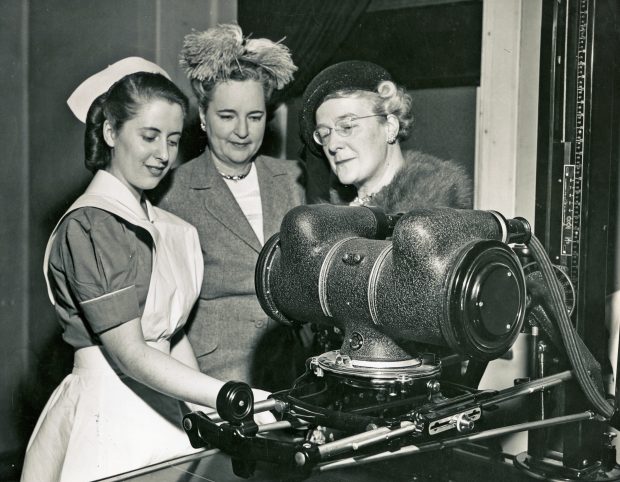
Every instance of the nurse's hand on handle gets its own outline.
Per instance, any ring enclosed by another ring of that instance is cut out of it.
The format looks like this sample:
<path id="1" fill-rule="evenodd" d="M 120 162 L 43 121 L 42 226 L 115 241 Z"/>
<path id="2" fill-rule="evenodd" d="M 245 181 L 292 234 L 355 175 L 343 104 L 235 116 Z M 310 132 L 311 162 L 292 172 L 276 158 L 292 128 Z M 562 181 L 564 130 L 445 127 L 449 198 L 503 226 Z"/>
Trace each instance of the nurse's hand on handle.
<path id="1" fill-rule="evenodd" d="M 186 405 L 190 411 L 198 411 L 203 413 L 212 419 L 221 420 L 221 418 L 216 409 L 212 407 L 186 402 Z M 273 414 L 269 411 L 261 411 L 263 412 L 254 413 L 254 421 L 259 425 L 263 425 L 275 422 L 277 421 Z M 270 392 L 252 387 L 252 391 L 254 398 L 254 403 L 262 402 L 268 399 L 271 394 Z"/>

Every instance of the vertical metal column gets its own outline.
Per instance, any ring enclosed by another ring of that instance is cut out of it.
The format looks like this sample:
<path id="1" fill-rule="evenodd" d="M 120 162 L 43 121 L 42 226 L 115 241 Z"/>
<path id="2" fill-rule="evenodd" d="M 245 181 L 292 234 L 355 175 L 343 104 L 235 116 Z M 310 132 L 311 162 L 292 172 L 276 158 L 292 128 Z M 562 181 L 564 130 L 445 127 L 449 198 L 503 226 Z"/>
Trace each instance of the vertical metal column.
<path id="1" fill-rule="evenodd" d="M 612 0 L 551 0 L 544 3 L 541 48 L 541 65 L 538 162 L 537 172 L 536 235 L 543 241 L 553 262 L 565 268 L 575 288 L 576 300 L 573 321 L 578 333 L 603 367 L 603 373 L 608 372 L 607 339 L 605 324 L 605 304 L 609 247 L 608 233 L 615 207 L 613 203 L 618 160 L 613 158 L 618 137 L 617 128 L 618 93 L 616 60 L 618 40 L 616 23 L 620 5 Z M 599 459 L 603 428 L 591 423 L 580 423 L 562 430 L 564 467 L 580 470 Z M 566 394 L 563 410 L 566 414 L 583 408 L 584 400 L 576 390 Z"/>

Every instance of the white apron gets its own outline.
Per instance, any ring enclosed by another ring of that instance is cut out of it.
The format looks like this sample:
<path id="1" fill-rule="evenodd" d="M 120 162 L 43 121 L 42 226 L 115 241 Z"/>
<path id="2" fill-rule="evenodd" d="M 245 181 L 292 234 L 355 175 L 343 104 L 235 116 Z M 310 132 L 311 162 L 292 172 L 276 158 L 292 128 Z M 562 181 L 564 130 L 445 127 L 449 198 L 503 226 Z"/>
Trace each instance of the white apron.
<path id="1" fill-rule="evenodd" d="M 109 362 L 102 347 L 94 346 L 76 350 L 73 370 L 56 389 L 45 406 L 28 445 L 21 481 L 88 481 L 110 476 L 193 452 L 187 436 L 181 427 L 182 415 L 178 401 L 157 392 L 123 375 Z M 103 171 L 99 171 L 86 191 L 71 207 L 66 214 L 80 207 L 90 206 L 103 209 L 147 230 L 153 238 L 152 274 L 141 324 L 145 340 L 158 350 L 169 354 L 171 336 L 183 326 L 200 290 L 203 271 L 203 262 L 196 230 L 192 226 L 171 214 L 147 204 L 150 220 L 146 218 L 138 203 L 117 179 Z M 54 302 L 47 275 L 49 253 L 55 236 L 56 228 L 47 245 L 44 267 L 50 298 Z"/>

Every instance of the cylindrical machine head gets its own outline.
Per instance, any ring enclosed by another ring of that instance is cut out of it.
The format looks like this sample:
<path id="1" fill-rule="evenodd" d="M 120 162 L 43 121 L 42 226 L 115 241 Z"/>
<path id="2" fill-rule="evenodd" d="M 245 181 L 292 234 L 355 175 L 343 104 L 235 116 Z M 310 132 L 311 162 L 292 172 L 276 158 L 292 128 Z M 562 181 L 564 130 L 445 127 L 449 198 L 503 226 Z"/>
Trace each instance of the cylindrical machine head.
<path id="1" fill-rule="evenodd" d="M 495 212 L 443 208 L 413 210 L 396 219 L 391 233 L 386 233 L 381 213 L 362 207 L 316 205 L 295 208 L 284 217 L 280 233 L 266 244 L 259 258 L 256 274 L 257 292 L 262 305 L 269 316 L 284 322 L 310 322 L 335 325 L 346 333 L 341 353 L 357 360 L 403 360 L 412 357 L 411 344 L 446 345 L 459 353 L 485 360 L 497 358 L 512 345 L 522 326 L 525 310 L 525 278 L 518 258 L 506 242 L 516 228 L 521 239 L 529 227 L 526 221 L 505 220 Z"/>

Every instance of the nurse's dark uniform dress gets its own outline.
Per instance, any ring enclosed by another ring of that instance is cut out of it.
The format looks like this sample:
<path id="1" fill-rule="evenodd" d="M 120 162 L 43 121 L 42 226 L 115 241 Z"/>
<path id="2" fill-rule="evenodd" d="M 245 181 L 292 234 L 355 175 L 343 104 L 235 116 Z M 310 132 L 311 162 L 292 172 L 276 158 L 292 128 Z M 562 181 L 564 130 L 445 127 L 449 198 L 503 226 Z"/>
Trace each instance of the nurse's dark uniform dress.
<path id="1" fill-rule="evenodd" d="M 180 402 L 157 392 L 123 375 L 110 359 L 97 338 L 100 333 L 140 316 L 145 342 L 164 353 L 170 353 L 170 339 L 184 324 L 200 290 L 203 271 L 203 260 L 195 228 L 179 218 L 147 203 L 147 214 L 128 189 L 112 174 L 99 170 L 84 194 L 74 203 L 61 220 L 48 241 L 44 267 L 49 295 L 63 327 L 63 338 L 75 348 L 74 368 L 51 396 L 39 419 L 28 445 L 22 475 L 22 481 L 88 481 L 110 476 L 194 452 L 181 426 L 182 416 Z"/>

